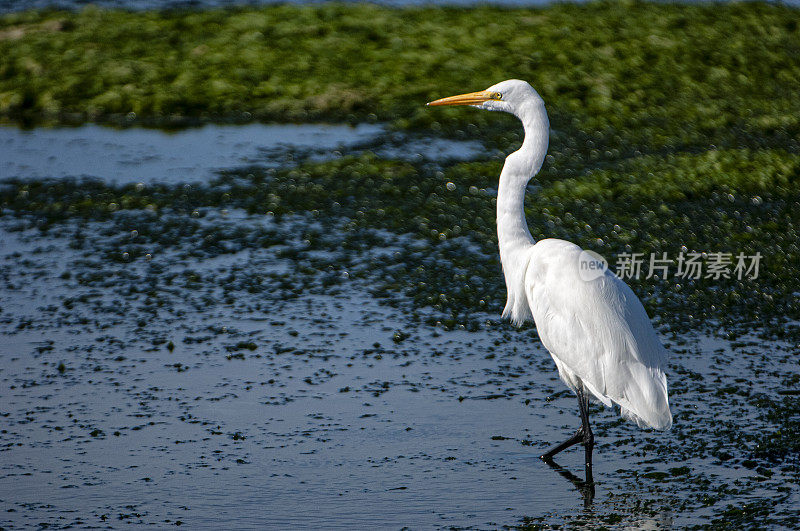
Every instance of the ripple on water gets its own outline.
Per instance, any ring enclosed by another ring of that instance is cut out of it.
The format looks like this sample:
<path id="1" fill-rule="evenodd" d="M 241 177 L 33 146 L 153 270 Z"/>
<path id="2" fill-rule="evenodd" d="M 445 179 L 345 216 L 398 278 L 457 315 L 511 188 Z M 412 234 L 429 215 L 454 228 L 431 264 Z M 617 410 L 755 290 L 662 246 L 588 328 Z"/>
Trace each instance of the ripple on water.
<path id="1" fill-rule="evenodd" d="M 754 454 L 757 437 L 773 429 L 758 396 L 773 395 L 798 373 L 791 346 L 740 339 L 738 343 L 688 336 L 666 338 L 673 355 L 670 376 L 675 427 L 668 433 L 649 432 L 620 421 L 614 411 L 595 408 L 597 499 L 589 510 L 574 485 L 536 459 L 537 451 L 567 434 L 577 423 L 574 400 L 558 380 L 552 363 L 530 331 L 517 331 L 496 323 L 482 330 L 445 332 L 410 318 L 408 312 L 384 305 L 369 290 L 369 276 L 349 280 L 335 273 L 339 254 L 279 251 L 305 248 L 301 234 L 317 220 L 298 216 L 277 224 L 236 211 L 199 220 L 246 242 L 250 231 L 269 230 L 281 244 L 197 258 L 193 232 L 153 251 L 153 260 L 114 261 L 104 251 L 119 244 L 109 234 L 124 234 L 117 222 L 64 223 L 60 232 L 10 231 L 13 221 L 0 217 L 0 363 L 0 400 L 4 414 L 0 468 L 0 497 L 4 524 L 23 526 L 41 523 L 95 525 L 111 520 L 216 527 L 288 526 L 498 527 L 523 521 L 556 523 L 573 520 L 641 526 L 700 525 L 731 506 L 740 507 L 755 499 L 779 516 L 788 514 L 797 498 L 790 465 L 773 465 Z M 374 274 L 381 274 L 381 247 L 411 249 L 416 241 L 377 231 L 369 237 L 372 250 L 360 258 Z M 565 452 L 560 464 L 579 474 L 580 452 Z M 81 245 L 70 235 L 80 230 Z"/>

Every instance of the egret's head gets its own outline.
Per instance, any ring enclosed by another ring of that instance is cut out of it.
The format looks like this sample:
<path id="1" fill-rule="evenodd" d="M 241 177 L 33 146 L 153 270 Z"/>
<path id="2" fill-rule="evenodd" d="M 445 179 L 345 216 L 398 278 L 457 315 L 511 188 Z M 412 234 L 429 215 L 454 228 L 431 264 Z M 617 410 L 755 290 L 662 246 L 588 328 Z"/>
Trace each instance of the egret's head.
<path id="1" fill-rule="evenodd" d="M 542 101 L 537 92 L 525 81 L 513 79 L 500 82 L 482 91 L 453 96 L 429 102 L 427 106 L 460 105 L 468 105 L 483 109 L 497 111 L 503 111 L 518 115 L 521 107 L 526 104 Z"/>

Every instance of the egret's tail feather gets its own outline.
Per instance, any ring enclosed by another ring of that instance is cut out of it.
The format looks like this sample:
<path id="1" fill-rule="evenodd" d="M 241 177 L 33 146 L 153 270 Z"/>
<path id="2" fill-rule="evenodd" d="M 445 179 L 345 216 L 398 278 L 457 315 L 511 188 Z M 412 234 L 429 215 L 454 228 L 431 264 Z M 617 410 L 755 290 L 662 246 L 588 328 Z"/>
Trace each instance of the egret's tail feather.
<path id="1" fill-rule="evenodd" d="M 621 405 L 620 412 L 622 417 L 635 423 L 641 428 L 652 428 L 660 430 L 666 430 L 671 428 L 672 424 L 672 416 L 668 409 L 665 415 L 660 415 L 654 419 L 646 420 L 642 418 L 635 413 Z"/>
<path id="2" fill-rule="evenodd" d="M 614 400 L 621 405 L 621 416 L 634 422 L 640 427 L 649 427 L 661 430 L 669 429 L 672 425 L 673 420 L 669 405 L 666 375 L 658 369 L 646 369 L 640 366 L 639 370 L 647 370 L 649 377 L 634 378 L 630 385 L 626 386 L 625 396 Z"/>

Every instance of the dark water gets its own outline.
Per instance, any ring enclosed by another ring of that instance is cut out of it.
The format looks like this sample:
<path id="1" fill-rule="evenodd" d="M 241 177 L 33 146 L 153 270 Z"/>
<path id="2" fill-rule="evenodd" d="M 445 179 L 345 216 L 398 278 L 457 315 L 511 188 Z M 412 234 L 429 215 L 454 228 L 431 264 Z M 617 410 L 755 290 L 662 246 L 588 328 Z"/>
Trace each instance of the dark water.
<path id="1" fill-rule="evenodd" d="M 188 211 L 119 210 L 105 220 L 76 217 L 47 225 L 37 216 L 4 211 L 0 217 L 0 525 L 7 528 L 54 527 L 117 527 L 132 523 L 210 528 L 494 528 L 532 523 L 644 528 L 669 528 L 716 523 L 793 528 L 800 503 L 796 458 L 779 445 L 798 418 L 792 395 L 800 378 L 796 345 L 748 336 L 729 342 L 696 333 L 662 338 L 672 353 L 669 375 L 675 426 L 667 433 L 647 431 L 621 421 L 615 412 L 594 406 L 596 496 L 591 504 L 574 480 L 581 475 L 581 453 L 573 449 L 559 457 L 562 472 L 550 468 L 536 457 L 578 426 L 577 407 L 531 329 L 515 330 L 492 314 L 480 315 L 480 329 L 447 331 L 426 322 L 437 313 L 406 298 L 401 291 L 377 292 L 373 289 L 405 256 L 479 253 L 463 236 L 436 244 L 378 230 L 352 229 L 347 220 L 320 211 L 277 218 L 217 208 Z M 283 157 L 338 157 L 342 153 L 299 149 L 298 143 L 282 147 L 255 142 L 245 164 L 271 166 Z M 151 133 L 104 130 L 110 172 L 116 155 L 126 156 L 112 136 Z M 395 156 L 391 134 L 368 148 Z M 345 151 L 365 149 L 356 128 L 357 142 L 328 145 Z M 32 172 L 30 182 L 47 184 L 51 182 Z M 85 129 L 68 130 L 78 137 L 98 131 Z M 123 175 L 108 181 L 141 182 Z M 459 143 L 446 149 L 465 155 Z M 53 131 L 32 131 L 46 140 Z"/>

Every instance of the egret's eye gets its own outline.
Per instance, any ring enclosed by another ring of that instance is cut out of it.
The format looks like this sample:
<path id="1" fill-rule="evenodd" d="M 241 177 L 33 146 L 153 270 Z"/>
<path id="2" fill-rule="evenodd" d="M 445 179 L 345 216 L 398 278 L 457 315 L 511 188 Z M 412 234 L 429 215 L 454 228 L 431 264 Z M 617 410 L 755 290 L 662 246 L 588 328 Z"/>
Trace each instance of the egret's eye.
<path id="1" fill-rule="evenodd" d="M 495 100 L 502 100 L 502 94 L 499 92 L 494 92 L 493 94 L 492 92 L 491 98 Z"/>

